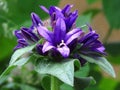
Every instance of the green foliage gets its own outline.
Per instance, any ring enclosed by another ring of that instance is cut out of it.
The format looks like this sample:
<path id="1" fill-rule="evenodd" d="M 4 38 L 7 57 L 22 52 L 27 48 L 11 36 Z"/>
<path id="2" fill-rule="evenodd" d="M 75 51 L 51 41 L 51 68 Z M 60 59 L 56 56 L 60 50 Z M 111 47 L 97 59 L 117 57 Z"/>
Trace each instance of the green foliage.
<path id="1" fill-rule="evenodd" d="M 56 77 L 65 83 L 71 86 L 73 86 L 74 78 L 74 63 L 75 65 L 75 66 L 80 67 L 79 61 L 77 60 L 65 60 L 65 62 L 50 62 L 46 61 L 48 62 L 44 61 L 39 61 L 41 62 L 37 63 L 35 70 L 40 74 L 47 74 L 52 75 Z"/>
<path id="2" fill-rule="evenodd" d="M 120 16 L 120 9 L 119 11 L 120 0 L 102 0 L 103 5 L 103 9 L 106 17 L 111 28 L 114 29 L 112 28 L 119 29 L 120 27 L 120 18 L 119 20 Z"/>
<path id="3" fill-rule="evenodd" d="M 61 85 L 60 89 L 61 87 L 61 90 L 73 90 L 74 88 L 66 84 L 62 84 L 64 85 Z"/>
<path id="4" fill-rule="evenodd" d="M 40 90 L 32 86 L 23 84 L 24 85 L 20 84 L 21 90 Z"/>
<path id="5" fill-rule="evenodd" d="M 90 67 L 89 69 L 89 64 L 88 63 L 86 64 L 80 68 L 80 69 L 75 72 L 75 77 L 79 77 L 77 78 L 82 77 L 87 77 L 89 73 Z"/>
<path id="6" fill-rule="evenodd" d="M 10 73 L 13 69 L 14 67 L 15 69 L 15 66 L 11 66 L 7 68 L 0 76 L 0 81 L 4 81 L 2 80 L 7 78 L 8 77 L 4 77 L 8 74 L 9 74 L 9 71 Z"/>
<path id="7" fill-rule="evenodd" d="M 24 66 L 22 65 L 27 64 L 25 63 L 29 61 L 27 60 L 30 60 L 32 56 L 33 55 L 29 56 L 27 56 L 21 57 L 26 54 L 27 55 L 26 53 L 30 52 L 36 45 L 34 45 L 32 46 L 26 47 L 15 51 L 11 58 L 9 65 L 5 71 L 0 75 L 0 80 L 6 75 L 14 68 L 17 66 Z"/>
<path id="8" fill-rule="evenodd" d="M 110 75 L 114 77 L 115 77 L 115 73 L 113 68 L 109 62 L 103 57 L 96 57 L 98 58 L 94 57 L 92 57 L 94 58 L 90 57 L 83 55 L 80 54 L 81 57 L 88 61 L 88 62 L 97 64 L 98 66 Z"/>
<path id="9" fill-rule="evenodd" d="M 74 85 L 75 83 L 74 88 L 75 86 L 75 90 L 81 90 L 79 89 L 83 90 L 87 87 L 92 84 L 92 85 L 96 83 L 94 79 L 92 78 L 94 77 L 82 77 L 80 78 L 75 78 Z"/>
<path id="10" fill-rule="evenodd" d="M 17 63 L 15 62 L 19 60 L 20 60 L 21 63 L 25 63 L 23 59 L 26 57 L 28 57 L 30 51 L 32 51 L 36 45 L 37 44 L 30 46 L 20 49 L 16 50 L 12 56 L 10 61 L 9 66 L 11 66 Z M 21 58 L 22 56 L 22 59 L 19 58 Z M 27 56 L 25 56 L 25 55 L 26 55 Z M 24 56 L 23 56 L 23 55 L 24 55 Z"/>
<path id="11" fill-rule="evenodd" d="M 0 78 L 0 90 L 29 90 L 27 89 L 32 90 L 43 90 L 40 84 L 41 76 L 40 76 L 34 71 L 29 69 L 31 68 L 28 66 L 31 66 L 30 63 L 28 64 L 27 65 L 20 68 L 21 67 L 16 67 L 15 69 L 11 71 L 12 72 L 8 74 L 10 75 L 3 76 L 1 80 Z M 37 78 L 34 78 L 35 77 Z"/>
<path id="12" fill-rule="evenodd" d="M 92 85 L 93 85 L 97 82 L 92 78 L 94 77 L 78 77 L 80 78 L 75 77 L 74 80 L 74 87 L 72 87 L 68 85 L 64 84 L 61 86 L 61 90 L 83 90 L 89 86 Z"/>
<path id="13" fill-rule="evenodd" d="M 50 76 L 44 76 L 44 78 L 43 78 L 41 83 L 43 88 L 45 89 L 43 90 L 50 90 L 51 86 L 49 85 L 51 85 L 51 81 Z M 47 86 L 46 87 L 46 85 L 47 85 Z"/>

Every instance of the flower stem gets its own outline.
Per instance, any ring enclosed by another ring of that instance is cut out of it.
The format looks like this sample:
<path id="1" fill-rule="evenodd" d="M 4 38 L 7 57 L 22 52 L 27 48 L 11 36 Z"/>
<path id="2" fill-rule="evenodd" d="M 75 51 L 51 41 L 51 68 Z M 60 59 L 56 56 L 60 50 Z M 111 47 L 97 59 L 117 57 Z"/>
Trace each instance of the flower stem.
<path id="1" fill-rule="evenodd" d="M 59 83 L 57 78 L 51 75 L 51 90 L 60 90 L 60 88 Z"/>

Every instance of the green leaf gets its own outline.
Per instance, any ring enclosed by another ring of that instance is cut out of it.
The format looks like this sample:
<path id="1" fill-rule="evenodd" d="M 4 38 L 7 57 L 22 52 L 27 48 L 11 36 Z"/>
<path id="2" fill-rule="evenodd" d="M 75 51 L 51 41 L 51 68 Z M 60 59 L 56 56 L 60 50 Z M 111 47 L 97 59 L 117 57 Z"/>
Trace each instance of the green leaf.
<path id="1" fill-rule="evenodd" d="M 78 60 L 74 59 L 75 60 L 65 60 L 65 62 L 50 62 L 46 61 L 48 62 L 42 61 L 40 60 L 39 64 L 38 62 L 35 69 L 38 73 L 43 74 L 47 74 L 52 75 L 56 77 L 65 83 L 69 85 L 73 86 L 74 78 L 74 65 L 78 67 L 80 67 L 80 64 Z"/>
<path id="2" fill-rule="evenodd" d="M 30 85 L 27 85 L 27 84 L 20 84 L 20 88 L 21 88 L 21 90 L 38 90 L 37 88 Z M 40 89 L 39 89 L 40 90 Z"/>
<path id="3" fill-rule="evenodd" d="M 9 66 L 15 65 L 13 64 L 23 55 L 31 51 L 32 49 L 33 51 L 33 49 L 36 45 L 37 44 L 30 46 L 20 49 L 16 50 L 12 56 L 10 61 Z M 23 61 L 23 60 L 22 59 L 22 61 Z"/>
<path id="4" fill-rule="evenodd" d="M 86 88 L 90 85 L 92 85 L 96 83 L 96 82 L 93 77 L 85 77 L 77 78 L 75 77 L 74 85 L 75 84 L 74 86 L 75 90 L 84 90 Z"/>
<path id="5" fill-rule="evenodd" d="M 110 63 L 105 59 L 107 58 L 101 57 L 96 57 L 92 58 L 81 54 L 79 55 L 86 60 L 91 63 L 94 63 L 100 66 L 101 70 L 102 69 L 110 75 L 114 77 L 115 77 L 115 73 L 113 68 Z"/>
<path id="6" fill-rule="evenodd" d="M 32 56 L 30 56 L 28 57 L 19 59 L 10 66 L 22 66 L 28 62 Z"/>
<path id="7" fill-rule="evenodd" d="M 50 90 L 51 86 L 50 87 L 51 83 L 51 80 L 49 76 L 45 76 L 42 80 L 41 84 L 44 89 L 45 90 Z M 47 86 L 46 87 L 46 85 L 47 85 Z"/>
<path id="8" fill-rule="evenodd" d="M 0 79 L 1 81 L 4 76 L 5 76 L 12 70 L 17 66 L 23 66 L 25 64 L 34 57 L 34 59 L 35 59 L 34 55 L 29 56 L 21 58 L 20 59 L 19 57 L 24 54 L 23 52 L 25 52 L 20 50 L 25 50 L 26 53 L 28 49 L 28 52 L 29 51 L 33 49 L 33 46 L 36 46 L 34 45 L 32 46 L 31 46 L 28 48 L 28 47 L 21 49 L 19 49 L 20 51 L 17 50 L 12 57 L 12 59 L 10 59 L 15 61 L 11 61 L 10 65 L 9 65 L 5 71 L 0 75 Z M 16 57 L 18 57 L 18 58 L 13 58 L 15 57 L 16 54 Z M 31 48 L 30 49 L 30 47 L 31 47 Z M 27 48 L 27 49 L 26 50 L 26 48 Z M 17 52 L 18 53 L 16 53 L 16 52 Z M 20 54 L 20 55 L 19 56 L 19 54 Z"/>
<path id="9" fill-rule="evenodd" d="M 88 15 L 83 15 L 78 17 L 76 21 L 76 25 L 77 27 L 81 27 L 89 23 L 90 23 L 91 19 L 91 14 L 86 14 Z"/>
<path id="10" fill-rule="evenodd" d="M 88 63 L 86 64 L 79 69 L 79 70 L 75 72 L 75 77 L 84 77 L 88 76 L 90 68 L 89 70 L 89 66 Z"/>
<path id="11" fill-rule="evenodd" d="M 93 77 L 78 77 L 80 78 L 75 77 L 74 80 L 74 87 L 72 87 L 68 85 L 64 84 L 61 86 L 61 90 L 79 90 L 83 90 L 89 86 L 92 85 L 96 84 L 96 82 Z M 73 88 L 74 88 L 75 89 L 73 89 Z"/>
<path id="12" fill-rule="evenodd" d="M 120 18 L 119 20 L 120 16 L 120 9 L 119 8 L 120 4 L 120 0 L 102 0 L 104 13 L 107 19 L 110 26 L 110 28 L 114 29 L 112 28 L 119 29 L 120 27 Z M 109 2 L 109 3 L 108 4 L 108 2 Z"/>
<path id="13" fill-rule="evenodd" d="M 5 78 L 6 75 L 12 70 L 13 70 L 13 68 L 17 67 L 15 66 L 11 66 L 7 67 L 7 68 L 0 76 L 0 82 L 3 78 L 6 79 L 8 77 Z"/>
<path id="14" fill-rule="evenodd" d="M 61 88 L 60 90 L 74 90 L 73 87 L 70 86 L 66 84 L 62 84 L 64 85 L 61 85 L 60 89 Z"/>
<path id="15" fill-rule="evenodd" d="M 3 76 L 0 80 L 0 85 L 4 84 L 4 83 L 6 80 L 7 77 L 8 79 L 9 75 L 5 75 L 7 76 Z"/>
<path id="16" fill-rule="evenodd" d="M 13 63 L 9 66 L 7 68 L 0 76 L 0 80 L 2 80 L 4 76 L 5 76 L 12 70 L 17 66 L 22 66 L 28 62 L 33 56 L 28 56 L 30 57 L 22 58 Z"/>

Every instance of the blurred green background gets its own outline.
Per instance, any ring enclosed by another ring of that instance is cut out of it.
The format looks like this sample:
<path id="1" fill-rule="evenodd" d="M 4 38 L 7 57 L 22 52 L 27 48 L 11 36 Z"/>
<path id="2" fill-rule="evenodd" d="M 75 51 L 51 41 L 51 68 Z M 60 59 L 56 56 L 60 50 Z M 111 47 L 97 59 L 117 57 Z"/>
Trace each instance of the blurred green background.
<path id="1" fill-rule="evenodd" d="M 93 76 L 95 79 L 97 83 L 87 88 L 86 90 L 120 90 L 120 76 L 119 78 L 120 72 L 120 0 L 0 0 L 0 74 L 2 73 L 7 66 L 9 62 L 11 56 L 13 52 L 13 49 L 17 43 L 16 40 L 15 36 L 13 35 L 13 31 L 23 26 L 27 27 L 31 25 L 30 14 L 32 12 L 36 12 L 40 17 L 43 20 L 47 19 L 47 14 L 42 11 L 39 7 L 39 5 L 43 5 L 47 7 L 47 8 L 52 5 L 54 5 L 58 6 L 62 8 L 64 5 L 68 4 L 72 4 L 74 5 L 73 10 L 77 9 L 79 12 L 81 22 L 79 23 L 82 25 L 86 23 L 86 22 L 91 24 L 92 26 L 96 31 L 96 32 L 100 34 L 100 39 L 104 44 L 106 48 L 106 52 L 109 53 L 107 57 L 109 61 L 114 67 L 116 74 L 116 78 L 113 78 L 109 76 L 105 73 L 98 69 L 97 65 L 90 64 L 89 67 L 85 68 L 85 70 L 83 74 L 83 76 Z M 3 77 L 3 79 L 0 83 L 0 90 L 42 90 L 40 83 L 39 78 L 41 79 L 38 74 L 27 67 L 23 67 L 20 71 L 19 67 L 17 70 L 12 71 L 12 73 L 5 77 L 9 77 L 6 81 Z M 61 89 L 66 90 L 70 90 L 72 89 L 68 86 L 66 85 Z"/>

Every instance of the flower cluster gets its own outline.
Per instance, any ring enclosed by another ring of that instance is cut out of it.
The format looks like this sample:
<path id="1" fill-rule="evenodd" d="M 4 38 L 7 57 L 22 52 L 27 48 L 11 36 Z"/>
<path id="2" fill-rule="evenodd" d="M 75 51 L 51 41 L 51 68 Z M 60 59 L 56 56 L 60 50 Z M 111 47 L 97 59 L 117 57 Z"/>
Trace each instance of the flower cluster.
<path id="1" fill-rule="evenodd" d="M 80 60 L 81 64 L 83 64 L 87 61 L 84 58 L 80 57 L 80 54 L 86 55 L 92 57 L 98 57 L 106 54 L 104 51 L 105 49 L 101 42 L 98 40 L 99 36 L 100 35 L 96 34 L 94 30 L 89 26 L 88 27 L 89 31 L 90 32 L 86 33 L 81 29 L 82 28 L 76 27 L 76 20 L 78 16 L 78 12 L 77 10 L 73 12 L 70 11 L 72 7 L 72 5 L 66 5 L 63 9 L 57 8 L 59 7 L 52 6 L 48 9 L 43 6 L 40 6 L 44 11 L 50 15 L 50 25 L 49 25 L 52 30 L 49 30 L 49 28 L 45 26 L 45 25 L 41 20 L 37 14 L 33 13 L 31 14 L 32 24 L 29 28 L 22 27 L 20 30 L 16 30 L 15 33 L 15 34 L 18 39 L 18 44 L 15 48 L 15 50 L 29 46 L 33 44 L 37 43 L 36 47 L 36 52 L 40 55 L 46 56 L 47 55 L 50 57 L 56 59 L 54 60 L 59 60 L 62 58 L 76 58 Z M 41 43 L 38 43 L 41 40 L 42 38 L 43 42 Z"/>

